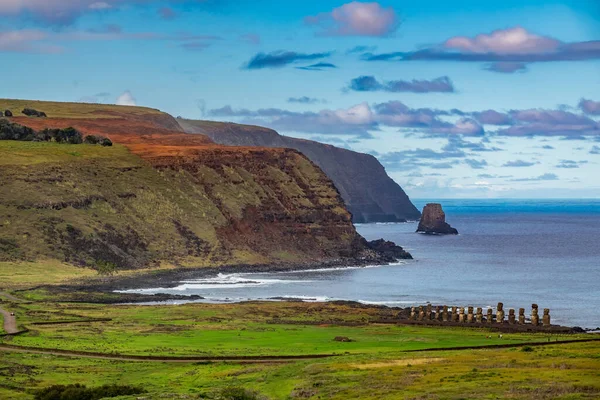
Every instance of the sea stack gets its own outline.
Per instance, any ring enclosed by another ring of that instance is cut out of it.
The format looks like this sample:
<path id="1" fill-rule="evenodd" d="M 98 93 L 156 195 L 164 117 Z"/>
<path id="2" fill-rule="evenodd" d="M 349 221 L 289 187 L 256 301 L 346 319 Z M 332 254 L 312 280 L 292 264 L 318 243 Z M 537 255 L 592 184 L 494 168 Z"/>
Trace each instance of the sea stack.
<path id="1" fill-rule="evenodd" d="M 445 214 L 440 203 L 430 203 L 424 207 L 421 219 L 417 231 L 418 233 L 435 234 L 448 234 L 457 235 L 458 231 L 445 222 Z"/>

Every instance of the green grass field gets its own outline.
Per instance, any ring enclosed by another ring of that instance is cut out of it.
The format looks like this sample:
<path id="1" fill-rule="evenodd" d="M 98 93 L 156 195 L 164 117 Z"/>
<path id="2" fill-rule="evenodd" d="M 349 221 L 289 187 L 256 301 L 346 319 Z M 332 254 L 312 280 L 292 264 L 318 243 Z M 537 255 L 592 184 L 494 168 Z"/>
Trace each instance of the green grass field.
<path id="1" fill-rule="evenodd" d="M 116 318 L 114 322 L 55 326 L 35 326 L 30 333 L 10 340 L 10 344 L 153 355 L 238 354 L 244 355 L 338 353 L 336 358 L 264 364 L 214 363 L 185 364 L 96 360 L 32 354 L 0 353 L 0 399 L 29 399 L 35 389 L 55 384 L 81 383 L 93 386 L 105 383 L 131 384 L 144 387 L 148 392 L 144 399 L 178 398 L 182 399 L 213 398 L 222 388 L 234 386 L 254 390 L 266 399 L 505 399 L 596 399 L 600 394 L 600 342 L 552 345 L 542 347 L 405 353 L 409 349 L 498 343 L 501 339 L 485 339 L 487 332 L 475 329 L 444 329 L 374 325 L 351 327 L 337 325 L 265 324 L 259 321 L 279 315 L 287 318 L 293 315 L 306 321 L 335 316 L 349 320 L 374 317 L 374 310 L 352 310 L 330 305 L 320 309 L 320 314 L 300 313 L 301 308 L 319 306 L 287 303 L 274 303 L 215 306 L 200 305 L 148 307 L 126 307 L 36 303 L 19 306 L 18 311 L 27 321 L 72 319 L 74 314 L 95 317 L 110 314 Z M 503 343 L 541 340 L 541 335 L 504 335 Z M 332 338 L 342 333 L 356 341 L 351 343 L 335 343 Z M 133 396 L 120 399 L 141 398 Z"/>
<path id="2" fill-rule="evenodd" d="M 0 151 L 3 155 L 0 159 L 0 166 L 22 166 L 49 163 L 78 163 L 84 160 L 88 161 L 99 160 L 109 160 L 114 161 L 115 167 L 124 166 L 131 166 L 137 164 L 124 146 L 118 145 L 107 147 L 88 145 L 68 145 L 51 142 L 34 142 L 12 141 L 6 140 L 0 142 Z"/>
<path id="3" fill-rule="evenodd" d="M 85 318 L 112 318 L 111 322 L 40 326 L 30 327 L 36 333 L 13 338 L 11 344 L 91 352 L 98 351 L 125 355 L 202 356 L 241 356 L 282 355 L 394 353 L 407 350 L 547 341 L 560 338 L 544 334 L 504 334 L 501 340 L 496 333 L 488 339 L 489 331 L 474 329 L 429 328 L 388 324 L 366 324 L 366 320 L 378 318 L 376 311 L 364 314 L 345 306 L 325 306 L 321 304 L 271 303 L 250 303 L 231 306 L 200 304 L 164 307 L 132 306 L 92 306 L 86 305 L 37 303 L 32 305 L 19 305 L 19 321 L 28 327 L 33 322 L 73 320 L 73 314 Z M 333 340 L 336 336 L 345 336 L 355 341 L 350 343 L 340 343 Z M 344 326 L 358 321 L 364 326 Z M 339 315 L 346 315 L 340 321 Z"/>
<path id="4" fill-rule="evenodd" d="M 113 118 L 117 117 L 114 113 L 122 113 L 126 111 L 127 114 L 137 115 L 152 114 L 162 114 L 159 110 L 149 108 L 128 106 L 126 107 L 108 104 L 77 103 L 61 102 L 51 102 L 30 100 L 0 99 L 0 111 L 10 110 L 16 116 L 22 116 L 21 111 L 25 108 L 31 108 L 36 110 L 45 112 L 50 118 Z"/>

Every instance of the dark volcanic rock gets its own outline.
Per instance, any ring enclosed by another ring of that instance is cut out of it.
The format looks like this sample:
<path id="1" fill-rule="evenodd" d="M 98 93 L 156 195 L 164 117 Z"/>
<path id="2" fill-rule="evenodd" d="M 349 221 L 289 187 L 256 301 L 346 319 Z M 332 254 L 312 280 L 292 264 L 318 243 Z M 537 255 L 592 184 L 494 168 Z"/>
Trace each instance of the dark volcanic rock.
<path id="1" fill-rule="evenodd" d="M 28 108 L 24 108 L 22 112 L 24 115 L 32 117 L 37 117 L 44 118 L 48 116 L 43 112 Z"/>
<path id="2" fill-rule="evenodd" d="M 250 146 L 292 148 L 298 150 L 320 167 L 335 184 L 353 217 L 354 223 L 382 222 L 403 222 L 407 220 L 417 220 L 421 215 L 401 187 L 388 176 L 384 168 L 375 157 L 368 155 L 313 141 L 287 137 L 279 134 L 273 130 L 262 127 L 219 122 L 186 120 L 179 118 L 178 122 L 186 132 L 203 134 L 211 138 L 215 143 L 233 146 Z"/>
<path id="3" fill-rule="evenodd" d="M 368 247 L 383 256 L 383 257 L 395 260 L 406 259 L 413 259 L 412 255 L 406 251 L 401 247 L 390 241 L 385 241 L 384 239 L 375 240 L 368 243 Z"/>
<path id="4" fill-rule="evenodd" d="M 445 214 L 440 203 L 430 203 L 425 206 L 422 215 L 417 231 L 418 233 L 435 234 L 458 234 L 458 231 L 450 226 L 445 220 Z"/>
<path id="5" fill-rule="evenodd" d="M 9 110 L 5 110 L 4 115 L 7 117 L 13 117 L 13 113 Z"/>

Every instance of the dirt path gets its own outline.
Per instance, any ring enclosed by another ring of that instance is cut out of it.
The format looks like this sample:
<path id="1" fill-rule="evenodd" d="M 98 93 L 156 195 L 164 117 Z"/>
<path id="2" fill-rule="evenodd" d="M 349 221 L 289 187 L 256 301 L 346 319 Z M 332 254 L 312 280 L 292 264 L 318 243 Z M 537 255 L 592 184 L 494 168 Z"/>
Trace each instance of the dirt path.
<path id="1" fill-rule="evenodd" d="M 13 334 L 18 332 L 16 317 L 11 315 L 11 313 L 1 308 L 0 309 L 0 314 L 2 314 L 4 322 L 3 327 L 4 331 L 9 334 Z"/>
<path id="2" fill-rule="evenodd" d="M 78 358 L 98 359 L 128 361 L 148 362 L 171 363 L 187 363 L 210 362 L 260 363 L 280 363 L 304 360 L 310 360 L 327 358 L 336 356 L 331 354 L 310 355 L 288 356 L 260 356 L 254 357 L 250 356 L 212 357 L 169 357 L 113 355 L 115 354 L 100 353 L 82 352 L 54 349 L 35 348 L 0 344 L 0 352 L 9 352 L 39 354 L 73 357 Z"/>
<path id="3" fill-rule="evenodd" d="M 212 357 L 167 357 L 124 355 L 119 355 L 104 353 L 81 352 L 65 350 L 37 348 L 0 344 L 0 352 L 7 352 L 41 354 L 79 358 L 145 362 L 172 363 L 224 362 L 247 363 L 281 363 L 305 360 L 312 360 L 336 357 L 336 355 L 328 354 L 289 356 L 260 356 L 254 357 L 250 356 Z M 487 349 L 510 348 L 514 348 L 528 346 L 541 346 L 580 343 L 599 341 L 596 337 L 596 339 L 568 340 L 553 342 L 545 342 L 525 343 L 462 347 L 442 348 L 434 348 L 404 351 L 407 353 L 419 352 L 469 350 Z"/>
<path id="4" fill-rule="evenodd" d="M 0 297 L 3 297 L 11 301 L 16 302 L 22 302 L 23 300 L 16 297 L 8 293 L 1 291 L 0 292 Z"/>

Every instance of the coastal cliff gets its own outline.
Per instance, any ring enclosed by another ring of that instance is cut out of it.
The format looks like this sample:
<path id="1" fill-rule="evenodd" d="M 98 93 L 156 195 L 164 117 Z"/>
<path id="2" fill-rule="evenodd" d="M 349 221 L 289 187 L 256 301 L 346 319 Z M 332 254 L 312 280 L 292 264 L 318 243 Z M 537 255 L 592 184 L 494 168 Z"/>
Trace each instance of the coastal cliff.
<path id="1" fill-rule="evenodd" d="M 216 143 L 232 146 L 257 146 L 277 148 L 292 148 L 301 152 L 322 169 L 335 184 L 353 217 L 354 223 L 379 222 L 399 222 L 419 219 L 420 214 L 401 187 L 387 175 L 384 168 L 374 156 L 360 153 L 313 141 L 286 137 L 270 129 L 262 127 L 210 121 L 197 121 L 178 118 L 177 121 L 186 132 L 206 135 Z"/>
<path id="2" fill-rule="evenodd" d="M 447 223 L 445 219 L 445 214 L 440 203 L 429 203 L 424 207 L 421 219 L 417 231 L 418 233 L 433 234 L 449 234 L 454 235 L 458 234 L 458 231 Z"/>
<path id="3" fill-rule="evenodd" d="M 339 192 L 323 171 L 297 150 L 280 148 L 231 147 L 214 144 L 207 136 L 189 134 L 173 129 L 174 118 L 156 110 L 128 107 L 35 102 L 35 107 L 48 115 L 44 118 L 12 117 L 11 122 L 35 129 L 72 127 L 86 135 L 108 136 L 114 143 L 113 147 L 36 142 L 0 141 L 3 156 L 0 165 L 0 261 L 52 259 L 100 269 L 137 269 L 164 264 L 195 267 L 227 265 L 292 264 L 337 262 L 360 263 L 392 261 L 401 249 L 383 251 L 365 241 L 356 231 Z M 27 104 L 12 101 L 10 108 L 16 110 Z"/>

